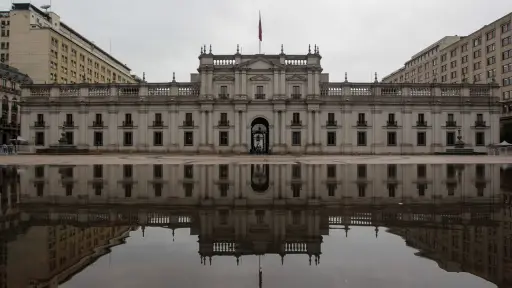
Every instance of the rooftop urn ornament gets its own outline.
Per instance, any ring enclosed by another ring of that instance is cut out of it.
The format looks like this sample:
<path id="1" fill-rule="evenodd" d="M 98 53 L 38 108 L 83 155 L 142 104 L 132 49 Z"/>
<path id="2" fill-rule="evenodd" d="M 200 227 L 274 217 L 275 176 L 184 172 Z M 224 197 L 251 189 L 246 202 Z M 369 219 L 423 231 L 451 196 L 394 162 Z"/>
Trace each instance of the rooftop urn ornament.
<path id="1" fill-rule="evenodd" d="M 201 50 L 200 55 L 204 54 L 203 51 L 203 46 L 201 46 Z"/>
<path id="2" fill-rule="evenodd" d="M 175 76 L 175 72 L 173 72 L 173 75 L 172 82 L 176 82 Z"/>
<path id="3" fill-rule="evenodd" d="M 237 44 L 237 47 L 236 54 L 240 54 L 239 49 L 239 44 Z"/>
<path id="4" fill-rule="evenodd" d="M 314 54 L 316 54 L 317 48 L 316 43 L 314 46 Z"/>
<path id="5" fill-rule="evenodd" d="M 345 82 L 348 82 L 348 74 L 349 73 L 345 72 Z"/>
<path id="6" fill-rule="evenodd" d="M 206 49 L 206 44 L 205 43 L 203 49 L 205 55 L 207 50 Z"/>
<path id="7" fill-rule="evenodd" d="M 308 50 L 308 54 L 311 54 L 311 44 L 309 44 Z"/>
<path id="8" fill-rule="evenodd" d="M 319 46 L 317 46 L 316 54 L 319 55 L 320 54 L 319 51 Z"/>
<path id="9" fill-rule="evenodd" d="M 142 80 L 144 83 L 146 78 L 145 77 L 145 72 L 143 72 L 143 78 Z"/>
<path id="10" fill-rule="evenodd" d="M 212 46 L 210 43 L 209 50 L 209 54 L 212 54 Z"/>
<path id="11" fill-rule="evenodd" d="M 377 74 L 375 71 L 375 77 L 374 82 L 377 83 L 378 83 Z"/>
<path id="12" fill-rule="evenodd" d="M 281 44 L 281 54 L 284 54 L 284 46 L 285 45 Z"/>

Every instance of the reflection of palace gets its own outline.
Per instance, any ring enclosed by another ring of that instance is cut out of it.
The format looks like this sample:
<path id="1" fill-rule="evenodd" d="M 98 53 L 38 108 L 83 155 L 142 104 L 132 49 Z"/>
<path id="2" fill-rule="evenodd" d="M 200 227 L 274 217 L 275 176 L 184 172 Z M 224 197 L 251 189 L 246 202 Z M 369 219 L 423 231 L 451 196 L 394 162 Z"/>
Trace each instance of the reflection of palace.
<path id="1" fill-rule="evenodd" d="M 406 165 L 307 165 L 303 164 L 287 165 L 156 165 L 103 165 L 81 166 L 37 166 L 29 168 L 21 177 L 21 196 L 24 203 L 40 203 L 50 201 L 66 201 L 80 203 L 128 203 L 138 201 L 146 203 L 182 205 L 196 205 L 227 204 L 231 205 L 326 204 L 356 204 L 429 203 L 472 202 L 501 201 L 499 191 L 500 166 L 479 164 L 465 165 L 416 164 Z"/>

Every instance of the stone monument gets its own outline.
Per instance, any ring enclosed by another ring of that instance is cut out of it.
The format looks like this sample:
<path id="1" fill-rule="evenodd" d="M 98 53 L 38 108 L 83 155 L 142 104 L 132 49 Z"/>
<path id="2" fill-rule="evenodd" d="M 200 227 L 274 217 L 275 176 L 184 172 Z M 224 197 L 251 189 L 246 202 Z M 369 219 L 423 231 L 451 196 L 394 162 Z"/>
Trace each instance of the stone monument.
<path id="1" fill-rule="evenodd" d="M 65 132 L 62 132 L 57 144 L 53 144 L 49 145 L 49 148 L 45 148 L 39 149 L 36 150 L 36 153 L 41 154 L 88 154 L 89 150 L 90 149 L 78 149 L 76 145 L 70 144 L 68 144 L 68 141 Z"/>

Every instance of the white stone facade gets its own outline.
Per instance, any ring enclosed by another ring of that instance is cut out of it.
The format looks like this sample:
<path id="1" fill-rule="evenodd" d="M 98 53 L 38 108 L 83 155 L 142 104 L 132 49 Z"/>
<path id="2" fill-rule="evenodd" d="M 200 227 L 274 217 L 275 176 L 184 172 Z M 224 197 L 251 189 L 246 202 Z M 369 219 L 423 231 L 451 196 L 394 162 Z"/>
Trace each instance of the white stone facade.
<path id="1" fill-rule="evenodd" d="M 205 48 L 200 55 L 199 73 L 191 75 L 191 82 L 186 82 L 123 84 L 27 85 L 22 92 L 22 119 L 21 136 L 35 144 L 35 148 L 42 148 L 57 143 L 63 132 L 70 143 L 80 147 L 114 152 L 243 153 L 257 150 L 261 152 L 310 154 L 427 154 L 444 151 L 454 144 L 459 133 L 467 146 L 484 153 L 487 145 L 499 142 L 499 118 L 500 108 L 496 85 L 453 84 L 367 83 L 329 82 L 329 75 L 322 72 L 320 55 L 317 48 L 305 55 L 287 55 L 283 53 L 276 55 L 214 55 Z"/>

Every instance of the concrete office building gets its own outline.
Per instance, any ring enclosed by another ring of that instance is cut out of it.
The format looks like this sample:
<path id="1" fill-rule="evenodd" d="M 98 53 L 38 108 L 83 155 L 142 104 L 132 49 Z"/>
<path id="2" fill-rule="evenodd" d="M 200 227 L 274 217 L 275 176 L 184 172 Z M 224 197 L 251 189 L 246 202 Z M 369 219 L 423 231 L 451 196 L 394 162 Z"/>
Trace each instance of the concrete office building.
<path id="1" fill-rule="evenodd" d="M 178 82 L 174 79 L 169 83 L 45 85 L 26 85 L 22 93 L 22 136 L 37 147 L 46 147 L 57 142 L 63 132 L 69 144 L 105 151 L 175 152 L 186 153 L 245 153 L 257 151 L 265 153 L 388 154 L 426 154 L 444 151 L 455 144 L 459 132 L 468 146 L 485 153 L 486 146 L 499 141 L 499 108 L 496 84 L 414 84 L 372 83 L 331 82 L 327 73 L 322 73 L 321 56 L 317 47 L 302 55 L 286 55 L 282 48 L 280 54 L 268 55 L 243 55 L 238 52 L 230 55 L 215 55 L 204 46 L 199 57 L 198 73 L 192 74 L 190 82 Z"/>
<path id="2" fill-rule="evenodd" d="M 0 12 L 0 61 L 23 71 L 31 77 L 35 83 L 133 83 L 137 82 L 127 66 L 103 50 L 88 39 L 61 21 L 59 15 L 51 11 L 45 12 L 28 3 L 13 3 L 12 10 Z"/>
<path id="3" fill-rule="evenodd" d="M 414 55 L 399 69 L 383 78 L 381 82 L 390 83 L 488 83 L 496 82 L 501 86 L 499 92 L 500 98 L 503 103 L 501 108 L 502 112 L 501 123 L 510 131 L 502 136 L 512 142 L 512 120 L 512 12 L 505 16 L 483 27 L 467 36 L 447 36 Z"/>

